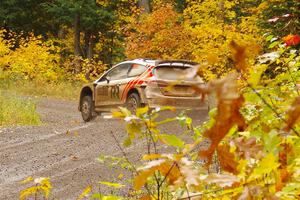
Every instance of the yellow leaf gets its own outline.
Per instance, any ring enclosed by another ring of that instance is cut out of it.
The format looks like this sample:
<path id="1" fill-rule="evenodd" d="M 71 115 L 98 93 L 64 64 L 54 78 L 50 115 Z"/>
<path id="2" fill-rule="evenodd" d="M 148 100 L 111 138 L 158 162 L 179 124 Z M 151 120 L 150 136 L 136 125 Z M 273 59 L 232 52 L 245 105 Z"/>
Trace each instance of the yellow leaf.
<path id="1" fill-rule="evenodd" d="M 52 187 L 51 183 L 49 179 L 50 178 L 43 178 L 41 182 L 40 189 L 44 191 L 44 194 L 45 198 L 49 198 L 48 197 L 50 193 L 50 191 Z"/>
<path id="2" fill-rule="evenodd" d="M 124 118 L 125 116 L 122 112 L 116 111 L 114 112 L 112 112 L 112 116 L 115 118 Z"/>
<path id="3" fill-rule="evenodd" d="M 148 154 L 144 155 L 142 159 L 145 160 L 151 160 L 160 158 L 163 156 L 160 154 Z"/>
<path id="4" fill-rule="evenodd" d="M 93 187 L 89 186 L 84 189 L 84 190 L 77 199 L 78 200 L 80 200 L 87 196 L 90 192 L 91 192 L 92 188 Z"/>
<path id="5" fill-rule="evenodd" d="M 25 189 L 20 192 L 20 200 L 25 200 L 25 198 L 33 194 L 37 193 L 37 192 L 39 188 L 37 187 L 31 187 L 26 189 Z"/>
<path id="6" fill-rule="evenodd" d="M 121 179 L 125 176 L 123 174 L 119 174 L 118 177 L 118 179 Z"/>
<path id="7" fill-rule="evenodd" d="M 98 182 L 101 184 L 116 188 L 121 188 L 126 186 L 118 183 L 104 182 Z"/>
<path id="8" fill-rule="evenodd" d="M 254 169 L 247 181 L 249 182 L 262 177 L 266 175 L 271 173 L 272 171 L 277 169 L 280 164 L 278 162 L 275 156 L 271 153 L 270 153 L 259 162 L 257 167 L 255 168 Z"/>
<path id="9" fill-rule="evenodd" d="M 215 54 L 208 54 L 207 56 L 207 60 L 209 64 L 213 64 L 218 62 L 218 56 Z"/>
<path id="10" fill-rule="evenodd" d="M 24 184 L 30 182 L 34 180 L 33 177 L 29 176 L 29 177 L 19 183 Z"/>

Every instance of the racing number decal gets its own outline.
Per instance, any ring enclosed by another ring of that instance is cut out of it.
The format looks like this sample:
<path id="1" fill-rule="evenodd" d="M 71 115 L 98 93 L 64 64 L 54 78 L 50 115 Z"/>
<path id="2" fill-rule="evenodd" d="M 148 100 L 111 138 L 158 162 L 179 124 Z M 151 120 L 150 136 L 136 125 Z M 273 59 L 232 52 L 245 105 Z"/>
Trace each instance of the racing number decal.
<path id="1" fill-rule="evenodd" d="M 114 99 L 119 99 L 119 86 L 115 85 L 116 86 L 111 86 L 111 98 Z"/>

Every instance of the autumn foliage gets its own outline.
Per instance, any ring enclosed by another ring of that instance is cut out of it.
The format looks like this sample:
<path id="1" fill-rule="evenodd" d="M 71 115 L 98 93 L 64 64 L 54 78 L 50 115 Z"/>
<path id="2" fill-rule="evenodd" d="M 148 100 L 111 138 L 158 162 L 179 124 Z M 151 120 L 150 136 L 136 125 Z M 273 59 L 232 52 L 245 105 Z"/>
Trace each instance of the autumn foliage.
<path id="1" fill-rule="evenodd" d="M 132 173 L 131 188 L 125 196 L 104 195 L 94 191 L 90 186 L 84 189 L 79 199 L 91 196 L 97 199 L 214 199 L 236 199 L 240 200 L 259 199 L 300 199 L 300 133 L 299 120 L 300 112 L 299 85 L 300 81 L 299 28 L 299 3 L 295 1 L 272 0 L 262 1 L 236 1 L 186 0 L 184 8 L 179 12 L 175 10 L 174 1 L 164 0 L 153 1 L 151 13 L 141 13 L 134 8 L 132 16 L 123 16 L 128 26 L 123 26 L 120 20 L 115 25 L 111 35 L 124 32 L 125 43 L 121 45 L 121 40 L 113 41 L 125 48 L 125 54 L 127 58 L 183 59 L 194 60 L 200 63 L 195 74 L 207 80 L 206 85 L 193 85 L 192 87 L 206 102 L 210 99 L 215 99 L 215 107 L 211 106 L 208 121 L 196 126 L 189 117 L 182 113 L 178 116 L 161 120 L 158 117 L 163 110 L 176 111 L 172 106 L 153 109 L 146 107 L 137 109 L 135 114 L 123 107 L 111 115 L 125 121 L 127 134 L 123 147 L 116 141 L 124 157 L 111 159 L 119 162 Z M 0 36 L 0 68 L 5 74 L 21 76 L 27 79 L 43 79 L 47 81 L 57 80 L 66 74 L 76 80 L 86 81 L 90 77 L 96 77 L 108 65 L 97 58 L 88 60 L 77 57 L 59 58 L 60 50 L 53 40 L 43 40 L 38 36 L 31 35 L 25 39 L 20 40 L 20 45 L 12 48 L 13 43 Z M 131 162 L 124 152 L 124 148 L 132 145 L 135 140 L 143 140 L 148 153 L 141 156 L 139 163 Z M 39 182 L 36 186 L 21 192 L 21 198 L 41 191 L 47 199 L 51 185 L 47 182 Z M 160 125 L 176 121 L 188 130 L 183 133 L 166 133 L 160 130 Z M 124 187 L 121 183 L 101 183 L 118 189 Z M 157 146 L 168 146 L 168 153 Z M 109 1 L 98 1 L 102 6 L 107 5 Z M 100 43 L 94 48 L 105 49 Z M 102 42 L 110 42 L 109 37 L 105 37 Z"/>
<path id="2" fill-rule="evenodd" d="M 211 116 L 210 121 L 192 129 L 194 143 L 184 143 L 180 138 L 179 134 L 175 135 L 169 134 L 168 140 L 160 138 L 167 136 L 158 130 L 158 124 L 169 123 L 172 119 L 164 121 L 156 121 L 156 116 L 159 110 L 151 111 L 147 108 L 138 109 L 136 116 L 123 109 L 119 112 L 114 113 L 114 117 L 123 118 L 128 122 L 127 129 L 130 140 L 137 138 L 150 138 L 150 146 L 154 147 L 160 143 L 175 147 L 176 151 L 172 154 L 159 153 L 156 149 L 150 150 L 142 160 L 146 161 L 142 167 L 135 169 L 134 189 L 143 191 L 142 199 L 165 199 L 169 198 L 180 199 L 196 198 L 203 199 L 222 199 L 226 198 L 233 199 L 296 199 L 300 196 L 299 155 L 299 146 L 300 139 L 298 123 L 300 115 L 298 111 L 299 105 L 298 89 L 297 84 L 299 80 L 298 63 L 299 56 L 298 52 L 289 53 L 283 52 L 278 59 L 278 63 L 284 59 L 293 73 L 286 71 L 279 74 L 274 79 L 275 83 L 266 81 L 262 72 L 258 75 L 259 83 L 253 86 L 248 80 L 253 76 L 253 68 L 258 66 L 247 65 L 245 52 L 248 48 L 232 41 L 232 57 L 235 62 L 234 68 L 240 73 L 231 73 L 219 80 L 213 80 L 204 86 L 194 86 L 195 91 L 204 96 L 214 93 L 217 101 L 215 110 Z M 191 123 L 188 118 L 176 118 L 190 129 Z M 201 149 L 197 148 L 199 144 L 203 145 Z M 282 44 L 279 48 L 287 48 Z M 219 169 L 213 168 L 217 164 Z M 205 141 L 209 141 L 208 146 Z M 172 109 L 167 107 L 163 109 Z"/>
<path id="3" fill-rule="evenodd" d="M 187 2 L 187 6 L 183 13 L 179 13 L 174 10 L 174 6 L 167 1 L 163 1 L 163 3 L 154 5 L 152 14 L 145 14 L 133 20 L 129 27 L 128 34 L 126 41 L 126 55 L 130 58 L 137 58 L 184 59 L 202 62 L 208 61 L 211 65 L 206 68 L 205 78 L 210 79 L 221 76 L 232 69 L 232 60 L 230 56 L 230 50 L 228 46 L 233 39 L 237 40 L 244 45 L 249 46 L 247 50 L 248 57 L 247 62 L 254 62 L 253 60 L 258 51 L 257 46 L 263 44 L 263 39 L 256 24 L 258 15 L 257 12 L 249 13 L 250 8 L 243 8 L 242 12 L 248 17 L 241 15 L 239 21 L 233 20 L 238 14 L 235 10 L 236 6 L 244 7 L 242 2 L 236 2 L 224 1 L 223 4 L 216 1 L 211 1 L 207 0 L 200 2 L 191 0 Z"/>

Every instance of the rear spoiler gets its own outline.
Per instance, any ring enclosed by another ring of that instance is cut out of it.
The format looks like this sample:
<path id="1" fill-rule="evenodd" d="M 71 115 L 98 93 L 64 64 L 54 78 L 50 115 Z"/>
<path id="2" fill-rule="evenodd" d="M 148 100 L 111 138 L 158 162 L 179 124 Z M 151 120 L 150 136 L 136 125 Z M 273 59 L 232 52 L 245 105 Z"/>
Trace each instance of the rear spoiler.
<path id="1" fill-rule="evenodd" d="M 183 66 L 190 65 L 194 66 L 199 65 L 199 63 L 191 61 L 185 60 L 159 60 L 155 61 L 155 66 L 163 65 L 166 66 L 178 65 L 179 64 Z"/>

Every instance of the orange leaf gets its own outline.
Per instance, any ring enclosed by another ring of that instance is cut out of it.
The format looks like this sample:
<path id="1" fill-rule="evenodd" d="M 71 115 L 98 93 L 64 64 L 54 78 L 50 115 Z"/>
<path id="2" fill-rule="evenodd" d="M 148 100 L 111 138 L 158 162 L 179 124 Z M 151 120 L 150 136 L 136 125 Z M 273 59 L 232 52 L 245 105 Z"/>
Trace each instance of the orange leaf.
<path id="1" fill-rule="evenodd" d="M 165 163 L 159 167 L 159 171 L 163 174 L 162 175 L 167 177 L 166 179 L 169 185 L 174 185 L 177 180 L 181 177 L 181 174 L 178 168 L 174 162 L 170 161 Z"/>
<path id="2" fill-rule="evenodd" d="M 139 199 L 142 200 L 151 200 L 152 199 L 150 195 L 146 195 L 144 196 L 143 196 Z"/>
<path id="3" fill-rule="evenodd" d="M 163 160 L 158 160 L 156 161 L 151 161 L 150 164 L 151 167 L 147 168 L 147 166 L 145 170 L 140 170 L 138 175 L 135 177 L 134 182 L 134 189 L 137 190 L 141 189 L 142 186 L 146 184 L 147 180 L 147 178 L 154 175 L 155 171 L 159 171 L 163 176 L 166 176 L 166 181 L 171 185 L 175 184 L 175 183 L 181 176 L 181 174 L 175 162 L 167 160 L 163 162 L 161 161 Z"/>
<path id="4" fill-rule="evenodd" d="M 300 96 L 296 98 L 288 111 L 287 114 L 288 117 L 287 122 L 285 129 L 286 131 L 290 131 L 292 127 L 296 124 L 299 119 L 300 115 Z"/>
<path id="5" fill-rule="evenodd" d="M 252 158 L 256 158 L 259 156 L 261 156 L 260 152 L 262 151 L 262 145 L 256 143 L 256 139 L 255 137 L 251 137 L 248 139 L 243 138 L 245 137 L 239 137 L 234 140 L 234 142 L 237 148 L 238 155 L 243 158 L 248 160 L 248 159 Z"/>
<path id="6" fill-rule="evenodd" d="M 231 173 L 236 174 L 238 173 L 237 169 L 238 163 L 235 159 L 234 154 L 230 152 L 230 148 L 229 145 L 225 144 L 223 145 L 219 145 L 217 149 L 218 155 L 218 160 L 219 158 L 221 168 L 226 171 Z"/>
<path id="7" fill-rule="evenodd" d="M 213 154 L 219 143 L 226 135 L 233 125 L 237 125 L 240 131 L 245 129 L 246 126 L 245 121 L 239 110 L 244 102 L 244 98 L 239 94 L 236 81 L 237 77 L 237 74 L 230 74 L 223 79 L 215 81 L 211 83 L 211 87 L 215 90 L 217 98 L 218 98 L 217 113 L 215 117 L 215 122 L 214 126 L 207 130 L 204 135 L 211 140 L 211 144 L 209 148 L 205 150 L 199 152 L 200 157 L 207 157 L 207 165 L 211 164 Z"/>
<path id="8" fill-rule="evenodd" d="M 154 174 L 154 173 L 156 169 L 154 168 L 149 168 L 151 169 L 140 172 L 135 178 L 134 181 L 134 189 L 136 190 L 140 190 L 142 186 L 144 186 L 146 184 L 147 180 L 147 178 Z"/>
<path id="9" fill-rule="evenodd" d="M 288 172 L 287 167 L 288 154 L 291 152 L 291 147 L 285 142 L 281 144 L 282 149 L 283 148 L 279 153 L 279 164 L 280 162 L 279 171 L 279 178 L 276 184 L 276 191 L 278 191 L 282 190 L 282 189 L 288 181 L 290 177 L 291 174 Z"/>
<path id="10" fill-rule="evenodd" d="M 238 44 L 234 41 L 231 41 L 230 46 L 230 47 L 233 51 L 233 58 L 236 63 L 237 70 L 238 69 L 242 71 L 246 71 L 246 47 L 244 46 L 242 46 Z"/>

